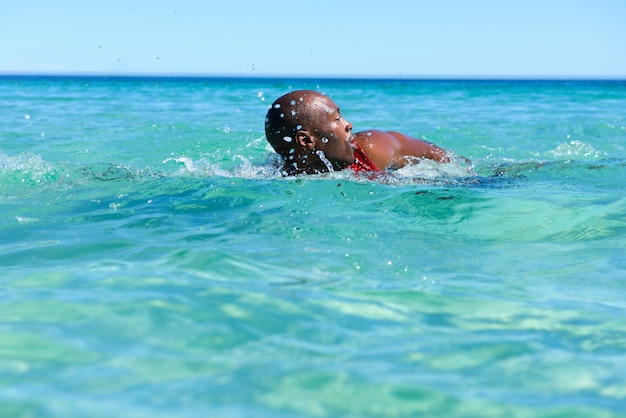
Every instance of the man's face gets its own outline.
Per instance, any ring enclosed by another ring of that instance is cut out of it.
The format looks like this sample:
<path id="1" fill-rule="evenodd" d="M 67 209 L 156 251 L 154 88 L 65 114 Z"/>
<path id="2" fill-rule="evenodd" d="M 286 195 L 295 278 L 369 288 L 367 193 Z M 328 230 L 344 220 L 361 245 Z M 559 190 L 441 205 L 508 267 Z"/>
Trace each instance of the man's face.
<path id="1" fill-rule="evenodd" d="M 354 151 L 356 146 L 353 142 L 352 125 L 346 120 L 342 116 L 339 108 L 331 99 L 325 96 L 320 96 L 315 106 L 320 108 L 318 112 L 319 118 L 316 122 L 318 127 L 315 131 L 316 141 L 316 149 L 323 152 L 326 159 L 332 164 L 334 169 L 340 170 L 348 166 L 354 162 Z"/>

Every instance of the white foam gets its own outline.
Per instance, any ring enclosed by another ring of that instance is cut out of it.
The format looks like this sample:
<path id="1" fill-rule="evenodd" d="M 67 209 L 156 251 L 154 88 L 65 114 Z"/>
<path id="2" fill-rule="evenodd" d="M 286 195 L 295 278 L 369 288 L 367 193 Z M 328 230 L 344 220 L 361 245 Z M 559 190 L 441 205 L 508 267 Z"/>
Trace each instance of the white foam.
<path id="1" fill-rule="evenodd" d="M 40 155 L 27 153 L 22 153 L 14 156 L 10 156 L 0 153 L 0 173 L 20 172 L 21 173 L 33 180 L 38 181 L 42 179 L 48 174 L 53 171 L 53 167 L 48 163 L 44 161 Z"/>
<path id="2" fill-rule="evenodd" d="M 411 178 L 432 179 L 434 180 L 444 178 L 463 178 L 476 175 L 471 165 L 453 156 L 451 163 L 440 163 L 432 160 L 424 159 L 416 159 L 412 162 L 394 172 L 397 177 L 404 178 Z"/>
<path id="3" fill-rule="evenodd" d="M 261 165 L 254 164 L 246 157 L 237 154 L 233 159 L 236 163 L 234 167 L 230 168 L 225 168 L 204 158 L 195 160 L 188 157 L 168 158 L 163 161 L 164 165 L 173 162 L 183 165 L 174 174 L 174 176 L 216 177 L 232 178 L 261 179 L 282 177 L 279 170 L 281 166 L 275 162 L 269 161 L 265 164 Z"/>
<path id="4" fill-rule="evenodd" d="M 34 223 L 39 221 L 39 219 L 35 217 L 16 216 L 16 221 L 19 223 L 27 224 L 28 223 Z"/>
<path id="5" fill-rule="evenodd" d="M 577 140 L 572 140 L 572 141 L 560 144 L 555 149 L 545 152 L 541 156 L 549 158 L 564 158 L 562 157 L 578 159 L 594 159 L 606 156 L 606 153 L 597 150 L 590 144 Z"/>

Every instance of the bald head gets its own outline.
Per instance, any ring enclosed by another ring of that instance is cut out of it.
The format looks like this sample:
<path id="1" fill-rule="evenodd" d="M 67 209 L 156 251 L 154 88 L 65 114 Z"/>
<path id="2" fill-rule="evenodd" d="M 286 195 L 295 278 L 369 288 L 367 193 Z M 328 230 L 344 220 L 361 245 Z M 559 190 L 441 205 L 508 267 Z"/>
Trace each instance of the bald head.
<path id="1" fill-rule="evenodd" d="M 290 174 L 309 173 L 318 173 L 341 170 L 354 162 L 354 151 L 352 125 L 342 117 L 338 106 L 328 97 L 318 92 L 309 90 L 299 90 L 287 94 L 277 99 L 268 110 L 265 123 L 266 137 L 276 152 L 281 155 L 285 163 L 285 171 Z"/>
<path id="2" fill-rule="evenodd" d="M 297 146 L 295 139 L 296 133 L 301 130 L 308 130 L 315 131 L 319 123 L 319 119 L 320 111 L 327 107 L 326 102 L 330 100 L 328 97 L 318 92 L 309 90 L 298 90 L 286 94 L 277 99 L 272 105 L 268 111 L 265 121 L 266 138 L 275 150 L 275 151 L 285 158 L 293 148 Z"/>

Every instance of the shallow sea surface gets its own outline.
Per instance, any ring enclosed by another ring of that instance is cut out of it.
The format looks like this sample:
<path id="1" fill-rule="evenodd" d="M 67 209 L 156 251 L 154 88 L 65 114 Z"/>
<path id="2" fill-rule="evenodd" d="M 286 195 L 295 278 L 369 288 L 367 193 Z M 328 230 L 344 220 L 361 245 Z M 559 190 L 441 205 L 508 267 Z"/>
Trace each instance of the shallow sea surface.
<path id="1" fill-rule="evenodd" d="M 0 88 L 0 417 L 415 417 L 626 417 L 626 81 L 459 81 L 1 77 Z M 436 143 L 473 162 L 442 164 L 421 162 L 383 176 L 360 176 L 345 172 L 296 178 L 281 178 L 263 130 L 265 112 L 274 98 L 300 87 L 329 93 L 356 130 L 372 128 L 401 131 Z"/>

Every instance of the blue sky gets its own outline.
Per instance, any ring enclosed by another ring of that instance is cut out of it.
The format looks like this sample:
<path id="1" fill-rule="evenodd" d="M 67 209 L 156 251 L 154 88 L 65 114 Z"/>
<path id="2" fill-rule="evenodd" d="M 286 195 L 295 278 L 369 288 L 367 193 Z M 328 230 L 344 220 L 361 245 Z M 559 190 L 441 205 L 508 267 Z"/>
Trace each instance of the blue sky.
<path id="1" fill-rule="evenodd" d="M 182 0 L 167 2 L 142 0 L 94 2 L 67 0 L 5 1 L 0 18 L 0 74 L 230 75 L 245 76 L 328 76 L 361 77 L 373 76 L 459 78 L 470 77 L 626 78 L 626 0 L 379 0 L 343 1 L 339 0 L 283 1 L 192 1 Z"/>

